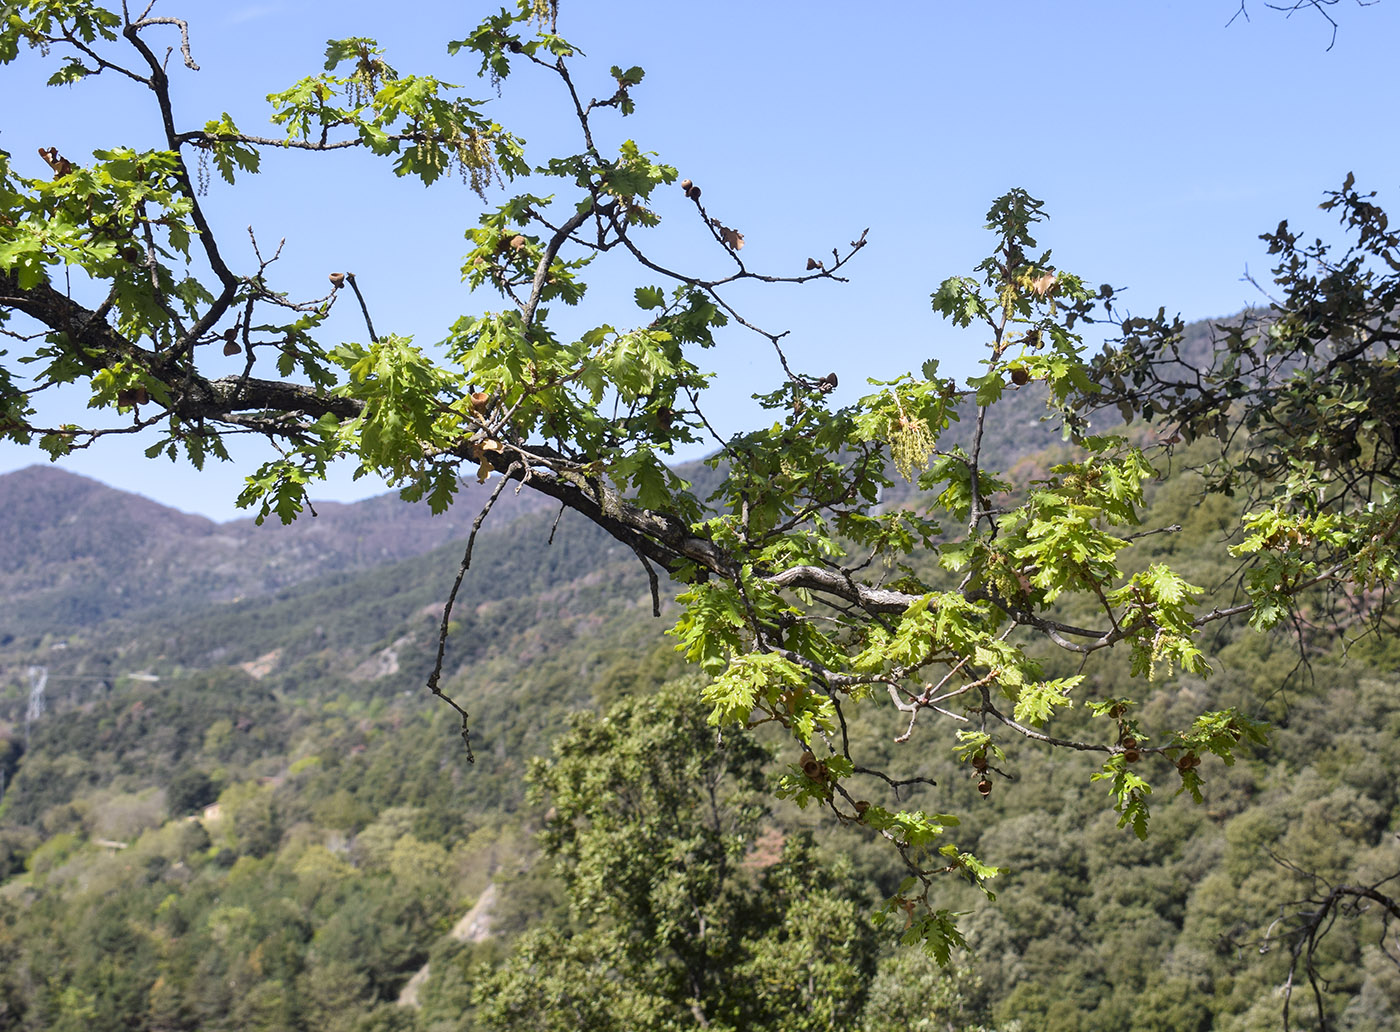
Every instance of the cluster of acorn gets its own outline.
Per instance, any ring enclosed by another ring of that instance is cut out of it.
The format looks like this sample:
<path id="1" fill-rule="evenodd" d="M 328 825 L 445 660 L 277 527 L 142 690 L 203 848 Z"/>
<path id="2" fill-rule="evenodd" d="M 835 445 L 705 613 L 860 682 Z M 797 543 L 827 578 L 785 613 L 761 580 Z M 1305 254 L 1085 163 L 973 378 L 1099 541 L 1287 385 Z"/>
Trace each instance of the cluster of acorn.
<path id="1" fill-rule="evenodd" d="M 1120 740 L 1120 745 L 1123 750 L 1123 755 L 1126 762 L 1131 763 L 1137 762 L 1141 757 L 1137 739 L 1131 735 L 1124 735 Z"/>
<path id="2" fill-rule="evenodd" d="M 1200 758 L 1193 752 L 1188 752 L 1179 758 L 1176 763 L 1177 769 L 1183 773 L 1200 765 Z"/>
<path id="3" fill-rule="evenodd" d="M 992 783 L 987 773 L 988 767 L 988 762 L 984 752 L 978 752 L 971 760 L 972 767 L 978 772 L 979 778 L 977 785 L 978 792 L 985 797 L 990 795 L 992 788 Z"/>
<path id="4" fill-rule="evenodd" d="M 689 199 L 698 203 L 701 195 L 701 190 L 689 179 L 683 179 L 680 184 L 685 195 Z"/>
<path id="5" fill-rule="evenodd" d="M 819 761 L 811 751 L 803 751 L 799 761 L 799 765 L 806 776 L 812 780 L 824 783 L 827 779 L 827 770 L 824 764 Z"/>
<path id="6" fill-rule="evenodd" d="M 805 776 L 814 781 L 824 784 L 829 782 L 829 773 L 825 765 L 810 751 L 804 751 L 799 760 L 799 765 Z M 862 819 L 872 804 L 867 800 L 856 800 L 853 804 L 857 817 Z"/>

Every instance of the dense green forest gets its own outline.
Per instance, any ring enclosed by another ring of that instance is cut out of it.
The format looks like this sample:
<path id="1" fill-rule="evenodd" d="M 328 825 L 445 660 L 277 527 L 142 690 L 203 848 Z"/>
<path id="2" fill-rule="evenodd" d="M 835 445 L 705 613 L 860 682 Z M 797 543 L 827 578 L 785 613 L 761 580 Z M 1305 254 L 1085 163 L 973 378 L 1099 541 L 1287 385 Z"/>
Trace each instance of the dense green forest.
<path id="1" fill-rule="evenodd" d="M 343 572 L 147 624 L 105 621 L 67 635 L 10 634 L 0 690 L 0 873 L 0 1027 L 22 1029 L 452 1029 L 532 1027 L 518 994 L 588 984 L 589 964 L 621 968 L 612 907 L 636 928 L 658 864 L 637 858 L 615 883 L 644 887 L 615 900 L 607 884 L 580 886 L 577 856 L 557 840 L 558 808 L 575 807 L 578 826 L 610 826 L 570 784 L 596 786 L 597 770 L 568 773 L 570 749 L 601 756 L 599 713 L 618 723 L 683 670 L 633 558 L 583 522 L 564 520 L 548 548 L 552 516 L 525 514 L 482 535 L 453 638 L 452 680 L 471 709 L 477 763 L 468 765 L 454 715 L 421 690 L 460 542 L 360 573 Z M 1121 828 L 1083 763 L 1024 744 L 984 799 L 952 754 L 888 752 L 891 765 L 934 778 L 921 804 L 966 815 L 957 843 L 1004 867 L 994 902 L 947 884 L 973 950 L 943 968 L 916 947 L 899 947 L 900 915 L 876 927 L 870 917 L 903 875 L 880 844 L 752 790 L 777 767 L 736 741 L 722 782 L 744 797 L 727 803 L 719 872 L 685 873 L 722 882 L 729 946 L 708 961 L 713 976 L 768 987 L 746 1000 L 705 998 L 743 1027 L 1113 1030 L 1276 1029 L 1297 903 L 1340 882 L 1369 883 L 1400 869 L 1394 771 L 1400 768 L 1400 649 L 1391 638 L 1305 626 L 1262 635 L 1232 624 L 1213 631 L 1214 676 L 1159 679 L 1143 701 L 1149 715 L 1232 704 L 1275 727 L 1268 741 L 1230 767 L 1206 761 L 1202 804 L 1159 801 L 1145 841 Z M 1321 944 L 1328 1009 L 1342 1028 L 1381 1031 L 1400 1021 L 1400 977 L 1373 915 L 1343 917 Z M 1230 499 L 1203 499 L 1191 474 L 1176 474 L 1153 487 L 1145 527 L 1182 527 L 1153 539 L 1187 575 L 1228 597 L 1234 584 L 1209 558 L 1236 517 Z M 641 999 L 666 999 L 664 972 L 635 969 L 622 980 L 624 998 L 599 1006 L 620 1022 Z M 683 766 L 715 748 L 714 735 L 694 730 L 656 745 Z M 1091 666 L 1098 693 L 1127 674 L 1125 657 L 1109 656 Z M 48 670 L 47 711 L 25 725 L 35 668 Z M 682 832 L 651 828 L 653 858 Z M 897 735 L 899 715 L 889 708 L 866 717 Z M 783 961 L 825 972 L 807 984 Z M 652 716 L 635 729 L 686 726 Z M 553 766 L 526 768 L 559 743 Z M 1054 460 L 1043 452 L 1021 460 L 1029 470 Z M 672 800 L 666 813 L 704 809 Z"/>

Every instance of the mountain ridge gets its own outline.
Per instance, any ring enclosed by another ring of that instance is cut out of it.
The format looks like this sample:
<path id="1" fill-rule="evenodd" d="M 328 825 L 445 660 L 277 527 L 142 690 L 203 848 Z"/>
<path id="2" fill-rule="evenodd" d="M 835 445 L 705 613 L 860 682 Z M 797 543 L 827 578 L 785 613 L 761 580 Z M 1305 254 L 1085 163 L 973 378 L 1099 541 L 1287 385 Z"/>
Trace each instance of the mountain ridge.
<path id="1" fill-rule="evenodd" d="M 326 573 L 363 570 L 422 554 L 466 535 L 490 487 L 464 483 L 455 506 L 435 517 L 425 504 L 406 503 L 391 493 L 352 503 L 323 503 L 288 526 L 270 520 L 260 527 L 250 518 L 218 523 L 63 470 L 33 466 L 0 477 L 0 595 L 7 603 L 0 611 L 0 637 L 44 631 L 60 633 L 111 619 L 147 617 L 165 609 L 266 594 Z M 545 507 L 547 500 L 530 492 L 505 492 L 493 512 L 494 527 Z"/>

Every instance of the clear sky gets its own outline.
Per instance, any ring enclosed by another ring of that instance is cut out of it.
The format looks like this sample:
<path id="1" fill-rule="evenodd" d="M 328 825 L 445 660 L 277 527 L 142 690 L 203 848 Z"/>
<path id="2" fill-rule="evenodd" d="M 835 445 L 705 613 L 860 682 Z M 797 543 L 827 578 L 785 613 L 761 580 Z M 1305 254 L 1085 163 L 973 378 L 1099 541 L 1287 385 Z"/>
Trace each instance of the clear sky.
<path id="1" fill-rule="evenodd" d="M 1240 276 L 1247 269 L 1264 279 L 1269 263 L 1257 235 L 1286 218 L 1312 235 L 1334 232 L 1315 204 L 1349 172 L 1393 207 L 1399 199 L 1393 50 L 1400 39 L 1400 3 L 1331 6 L 1342 27 L 1330 52 L 1331 27 L 1312 9 L 1285 18 L 1257 0 L 1228 28 L 1236 0 L 1060 2 L 1009 0 L 868 4 L 739 0 L 562 2 L 559 31 L 587 53 L 573 65 L 584 96 L 611 94 L 610 64 L 645 67 L 634 117 L 601 119 L 607 147 L 631 137 L 702 186 L 709 213 L 744 233 L 751 268 L 788 275 L 869 230 L 869 245 L 849 268 L 852 283 L 769 288 L 735 295 L 758 323 L 792 331 L 787 350 L 799 369 L 840 374 L 839 401 L 859 397 L 866 377 L 888 378 L 936 356 L 955 375 L 972 373 L 981 341 L 937 322 L 928 295 L 945 276 L 969 271 L 989 246 L 982 219 L 992 198 L 1016 185 L 1045 200 L 1052 219 L 1039 236 L 1059 267 L 1126 289 L 1126 307 L 1207 319 L 1263 300 Z M 436 342 L 458 314 L 502 307 L 494 296 L 467 294 L 459 276 L 464 234 L 484 205 L 464 185 L 446 179 L 428 189 L 361 155 L 274 154 L 236 189 L 214 181 L 206 202 L 237 269 L 248 269 L 247 225 L 266 247 L 285 237 L 282 287 L 312 297 L 332 269 L 356 271 L 378 328 Z M 246 131 L 272 134 L 263 95 L 319 70 L 327 38 L 374 35 L 400 72 L 430 72 L 490 101 L 497 118 L 527 138 L 534 159 L 576 148 L 557 84 L 522 66 L 497 100 L 468 57 L 448 58 L 444 46 L 500 5 L 457 2 L 182 5 L 162 0 L 155 13 L 190 18 L 197 75 L 172 64 L 182 129 L 229 111 Z M 77 157 L 115 144 L 156 145 L 154 109 L 112 75 L 53 90 L 34 53 L 0 70 L 0 144 L 24 173 L 40 175 L 40 145 Z M 63 467 L 185 510 L 231 519 L 242 478 L 263 457 L 251 448 L 206 471 L 144 459 L 140 442 L 109 439 L 62 462 Z M 705 405 L 725 433 L 755 417 L 748 395 L 777 385 L 778 366 L 764 340 L 736 329 L 711 354 L 719 378 Z M 666 222 L 653 238 L 669 259 L 704 274 L 725 264 L 676 188 L 658 206 Z M 653 281 L 620 262 L 594 267 L 595 289 L 562 327 L 636 322 L 631 288 Z M 343 472 L 313 495 L 349 501 L 384 489 Z M 48 459 L 38 450 L 0 444 L 0 473 Z M 364 327 L 345 304 L 331 332 L 360 340 Z M 81 398 L 55 417 L 77 419 Z"/>

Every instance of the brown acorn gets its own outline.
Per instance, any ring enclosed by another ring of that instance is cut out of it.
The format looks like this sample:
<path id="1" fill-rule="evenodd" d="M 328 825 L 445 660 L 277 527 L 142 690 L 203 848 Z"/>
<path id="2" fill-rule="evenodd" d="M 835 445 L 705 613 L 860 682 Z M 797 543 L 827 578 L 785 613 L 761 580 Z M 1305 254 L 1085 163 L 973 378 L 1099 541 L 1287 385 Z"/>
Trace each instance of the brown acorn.
<path id="1" fill-rule="evenodd" d="M 470 402 L 473 412 L 477 414 L 481 414 L 485 413 L 489 405 L 490 397 L 489 393 L 484 391 L 475 391 L 470 396 Z"/>
<path id="2" fill-rule="evenodd" d="M 971 764 L 973 768 L 979 772 L 984 772 L 989 765 L 985 756 L 980 754 L 973 757 Z"/>
<path id="3" fill-rule="evenodd" d="M 980 794 L 985 797 L 989 796 L 992 790 L 992 782 L 984 777 L 977 783 L 977 789 Z"/>
<path id="4" fill-rule="evenodd" d="M 824 780 L 825 768 L 810 751 L 805 751 L 800 758 L 799 764 L 805 775 L 812 780 Z"/>
<path id="5" fill-rule="evenodd" d="M 238 343 L 230 339 L 225 344 L 223 348 L 223 354 L 226 356 L 234 356 L 240 354 L 242 349 Z"/>
<path id="6" fill-rule="evenodd" d="M 656 412 L 656 417 L 658 422 L 662 428 L 670 428 L 674 419 L 674 411 L 668 406 L 659 406 Z"/>
<path id="7" fill-rule="evenodd" d="M 1138 743 L 1134 737 L 1130 735 L 1127 735 L 1122 738 L 1120 743 L 1125 750 L 1131 750 L 1135 749 Z"/>
<path id="8" fill-rule="evenodd" d="M 521 250 L 527 243 L 526 238 L 522 235 L 516 235 L 509 240 L 509 247 L 513 250 Z"/>
<path id="9" fill-rule="evenodd" d="M 866 800 L 858 800 L 854 803 L 854 807 L 858 815 L 863 816 L 870 806 L 870 802 Z"/>
<path id="10" fill-rule="evenodd" d="M 697 186 L 693 186 L 688 192 L 688 195 L 692 201 L 698 202 L 701 195 L 701 189 Z"/>
<path id="11" fill-rule="evenodd" d="M 341 272 L 332 272 L 328 277 L 334 289 L 338 291 L 344 284 L 345 278 L 345 274 Z"/>
<path id="12" fill-rule="evenodd" d="M 1012 382 L 1018 386 L 1023 386 L 1029 382 L 1030 376 L 1027 370 L 1022 366 L 1013 367 L 1010 374 Z"/>
<path id="13" fill-rule="evenodd" d="M 1141 757 L 1140 752 L 1135 748 L 1125 749 L 1123 754 L 1124 758 L 1127 763 L 1134 763 L 1139 761 Z"/>
<path id="14" fill-rule="evenodd" d="M 813 258 L 808 257 L 806 264 L 806 268 L 809 272 L 820 267 L 820 264 Z"/>
<path id="15" fill-rule="evenodd" d="M 694 184 L 689 178 L 681 180 L 680 185 L 684 193 L 689 196 Z"/>

